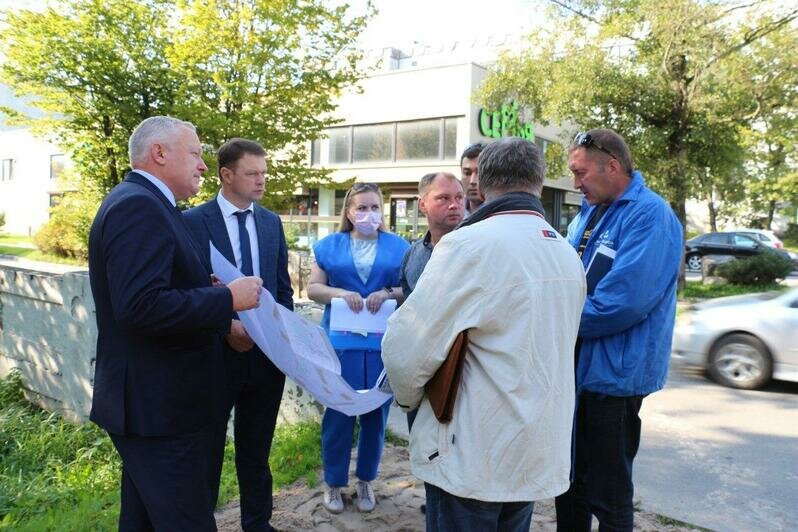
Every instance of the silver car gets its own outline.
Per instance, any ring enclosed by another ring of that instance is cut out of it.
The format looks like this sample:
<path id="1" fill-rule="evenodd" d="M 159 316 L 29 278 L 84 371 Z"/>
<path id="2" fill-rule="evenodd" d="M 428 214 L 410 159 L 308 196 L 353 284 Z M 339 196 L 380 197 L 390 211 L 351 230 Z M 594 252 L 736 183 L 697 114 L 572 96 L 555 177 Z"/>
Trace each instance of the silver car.
<path id="1" fill-rule="evenodd" d="M 798 289 L 792 289 L 786 292 L 772 292 L 714 299 L 693 305 L 679 316 L 674 332 L 672 354 L 674 362 L 705 367 L 713 379 L 722 384 L 735 388 L 752 389 L 760 387 L 773 379 L 798 382 Z"/>

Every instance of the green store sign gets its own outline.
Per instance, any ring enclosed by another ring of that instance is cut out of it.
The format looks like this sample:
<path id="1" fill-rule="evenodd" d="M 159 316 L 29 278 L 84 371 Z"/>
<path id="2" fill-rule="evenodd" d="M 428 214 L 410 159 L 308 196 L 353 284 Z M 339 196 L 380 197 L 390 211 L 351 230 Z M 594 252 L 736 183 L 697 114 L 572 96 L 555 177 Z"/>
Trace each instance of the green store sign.
<path id="1" fill-rule="evenodd" d="M 532 122 L 521 122 L 518 110 L 518 104 L 514 102 L 507 104 L 503 104 L 499 111 L 490 111 L 483 108 L 479 112 L 479 129 L 482 136 L 497 138 L 512 136 L 520 137 L 532 141 L 534 140 L 534 127 Z"/>

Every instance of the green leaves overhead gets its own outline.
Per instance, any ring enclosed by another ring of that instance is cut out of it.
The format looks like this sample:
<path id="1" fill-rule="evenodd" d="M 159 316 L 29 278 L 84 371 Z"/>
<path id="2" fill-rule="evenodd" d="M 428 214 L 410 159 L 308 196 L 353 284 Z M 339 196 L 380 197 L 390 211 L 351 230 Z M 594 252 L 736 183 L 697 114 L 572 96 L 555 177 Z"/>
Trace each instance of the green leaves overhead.
<path id="1" fill-rule="evenodd" d="M 332 123 L 333 98 L 360 78 L 357 62 L 360 56 L 353 44 L 373 10 L 369 4 L 363 14 L 353 16 L 346 5 L 329 9 L 322 0 L 149 0 L 134 2 L 123 0 L 66 0 L 42 12 L 19 10 L 6 13 L 7 31 L 0 32 L 0 43 L 6 54 L 2 78 L 20 95 L 32 96 L 34 105 L 47 113 L 44 118 L 34 120 L 17 116 L 15 120 L 28 123 L 43 132 L 57 131 L 58 139 L 73 155 L 80 173 L 106 191 L 119 182 L 128 166 L 126 142 L 134 127 L 145 117 L 165 113 L 194 122 L 207 149 L 206 160 L 211 168 L 206 184 L 206 196 L 219 186 L 214 176 L 213 151 L 227 139 L 239 136 L 260 141 L 268 151 L 270 160 L 270 197 L 292 192 L 297 186 L 326 180 L 326 172 L 305 168 L 305 144 Z"/>
<path id="2" fill-rule="evenodd" d="M 765 43 L 774 39 L 795 40 L 794 20 L 798 14 L 798 8 L 770 10 L 772 3 L 765 0 L 746 2 L 705 2 L 697 0 L 552 0 L 559 8 L 552 13 L 555 23 L 546 31 L 530 36 L 527 51 L 502 57 L 483 85 L 479 99 L 488 106 L 512 99 L 534 112 L 537 121 L 561 123 L 578 130 L 607 126 L 620 132 L 631 146 L 636 167 L 643 171 L 648 182 L 668 199 L 681 220 L 685 221 L 685 201 L 691 197 L 705 197 L 707 190 L 718 192 L 738 191 L 746 173 L 742 169 L 754 156 L 748 139 L 770 110 L 787 109 L 795 117 L 795 105 L 777 97 L 790 72 L 795 72 L 796 43 L 767 48 L 774 53 L 766 54 Z M 740 61 L 755 58 L 762 64 L 757 77 Z"/>

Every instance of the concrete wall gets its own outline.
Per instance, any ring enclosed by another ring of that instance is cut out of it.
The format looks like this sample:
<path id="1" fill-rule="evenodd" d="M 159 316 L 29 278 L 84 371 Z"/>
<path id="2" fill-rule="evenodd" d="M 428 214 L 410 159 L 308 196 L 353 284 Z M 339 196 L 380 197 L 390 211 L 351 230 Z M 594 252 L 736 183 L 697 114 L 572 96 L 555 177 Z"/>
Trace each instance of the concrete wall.
<path id="1" fill-rule="evenodd" d="M 87 420 L 90 410 L 97 334 L 94 303 L 91 294 L 87 270 L 50 264 L 25 261 L 0 260 L 0 377 L 7 375 L 13 368 L 19 368 L 30 400 L 48 410 L 56 412 L 73 421 Z M 324 408 L 294 383 L 287 381 L 279 418 L 280 422 L 294 422 L 301 419 L 320 419 Z M 321 317 L 321 308 L 313 303 L 300 301 L 297 305 L 297 312 L 318 323 Z"/>

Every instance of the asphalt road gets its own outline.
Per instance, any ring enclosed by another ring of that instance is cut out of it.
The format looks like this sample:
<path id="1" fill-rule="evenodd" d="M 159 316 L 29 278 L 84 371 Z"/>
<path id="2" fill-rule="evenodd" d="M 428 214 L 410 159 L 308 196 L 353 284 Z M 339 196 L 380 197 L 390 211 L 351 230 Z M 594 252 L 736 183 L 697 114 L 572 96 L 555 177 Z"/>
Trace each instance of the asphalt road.
<path id="1" fill-rule="evenodd" d="M 666 388 L 646 398 L 641 411 L 643 426 L 641 445 L 635 464 L 635 498 L 643 509 L 715 530 L 798 530 L 798 383 L 776 382 L 761 391 L 745 391 L 726 388 L 708 380 L 700 370 L 672 367 Z"/>

